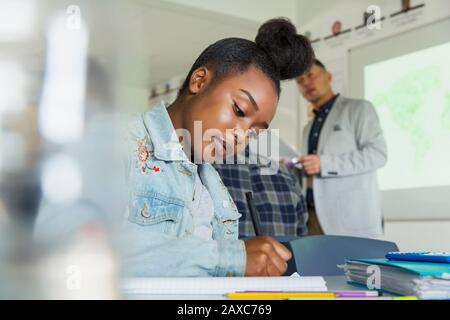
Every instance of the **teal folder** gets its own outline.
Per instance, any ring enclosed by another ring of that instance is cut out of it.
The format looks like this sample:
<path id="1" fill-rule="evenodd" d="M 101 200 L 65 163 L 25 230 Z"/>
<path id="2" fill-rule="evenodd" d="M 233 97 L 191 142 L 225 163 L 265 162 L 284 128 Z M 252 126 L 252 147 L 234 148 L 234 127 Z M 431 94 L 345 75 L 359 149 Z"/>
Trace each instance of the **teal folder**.
<path id="1" fill-rule="evenodd" d="M 386 266 L 398 268 L 421 276 L 430 276 L 441 277 L 446 274 L 450 279 L 450 264 L 444 263 L 421 262 L 409 261 L 402 261 L 383 259 L 350 259 L 347 261 L 354 261 L 369 264 Z"/>

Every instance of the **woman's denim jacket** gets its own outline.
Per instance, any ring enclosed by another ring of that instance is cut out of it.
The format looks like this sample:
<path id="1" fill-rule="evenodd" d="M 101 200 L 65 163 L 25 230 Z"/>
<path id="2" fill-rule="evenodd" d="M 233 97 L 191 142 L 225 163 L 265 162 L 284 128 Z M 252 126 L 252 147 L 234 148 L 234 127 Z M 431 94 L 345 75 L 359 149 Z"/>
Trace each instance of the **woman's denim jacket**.
<path id="1" fill-rule="evenodd" d="M 208 163 L 196 165 L 189 161 L 179 141 L 164 103 L 162 102 L 145 113 L 133 116 L 128 123 L 129 143 L 129 177 L 130 200 L 125 224 L 126 240 L 125 270 L 128 275 L 137 276 L 243 276 L 245 271 L 246 252 L 244 243 L 238 239 L 238 220 L 240 216 L 234 203 L 215 169 Z M 198 178 L 197 171 L 203 183 L 211 195 L 214 203 L 213 240 L 203 240 L 193 235 L 193 222 L 192 203 L 195 179 Z"/>

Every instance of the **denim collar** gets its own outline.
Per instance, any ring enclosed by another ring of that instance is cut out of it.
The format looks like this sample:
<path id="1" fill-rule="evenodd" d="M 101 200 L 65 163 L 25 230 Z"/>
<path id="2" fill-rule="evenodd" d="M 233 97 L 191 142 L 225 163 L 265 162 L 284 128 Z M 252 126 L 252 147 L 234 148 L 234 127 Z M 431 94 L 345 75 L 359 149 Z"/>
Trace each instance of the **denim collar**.
<path id="1" fill-rule="evenodd" d="M 189 161 L 179 141 L 174 127 L 168 113 L 167 109 L 168 105 L 162 101 L 143 114 L 143 120 L 152 142 L 154 150 L 154 154 L 157 159 L 165 161 Z"/>

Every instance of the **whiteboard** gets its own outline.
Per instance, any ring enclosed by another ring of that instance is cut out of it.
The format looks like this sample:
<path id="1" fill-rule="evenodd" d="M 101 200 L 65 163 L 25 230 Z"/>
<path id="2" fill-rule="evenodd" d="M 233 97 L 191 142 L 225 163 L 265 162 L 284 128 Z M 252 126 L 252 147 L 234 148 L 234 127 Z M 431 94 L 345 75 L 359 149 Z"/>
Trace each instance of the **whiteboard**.
<path id="1" fill-rule="evenodd" d="M 351 96 L 369 99 L 376 107 L 388 146 L 388 164 L 378 172 L 382 193 L 383 209 L 387 220 L 429 220 L 450 219 L 450 128 L 444 119 L 450 119 L 450 36 L 450 19 L 443 20 L 350 50 L 349 55 L 349 88 Z"/>

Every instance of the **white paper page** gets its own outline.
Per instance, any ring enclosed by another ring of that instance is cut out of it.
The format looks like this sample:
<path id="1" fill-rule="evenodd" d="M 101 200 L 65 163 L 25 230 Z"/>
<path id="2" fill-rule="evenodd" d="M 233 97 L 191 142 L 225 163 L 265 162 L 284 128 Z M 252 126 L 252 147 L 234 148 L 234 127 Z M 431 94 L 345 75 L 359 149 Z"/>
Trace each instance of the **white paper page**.
<path id="1" fill-rule="evenodd" d="M 225 294 L 242 291 L 327 291 L 326 283 L 323 277 L 213 277 L 209 278 L 130 278 L 122 280 L 122 292 L 128 294 Z"/>

